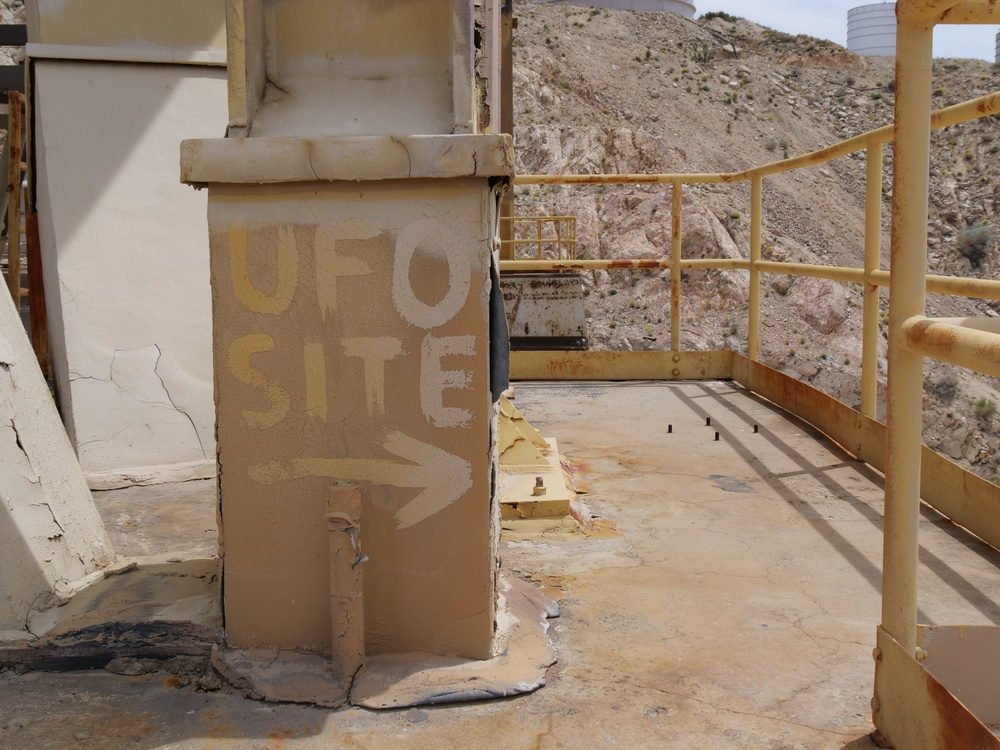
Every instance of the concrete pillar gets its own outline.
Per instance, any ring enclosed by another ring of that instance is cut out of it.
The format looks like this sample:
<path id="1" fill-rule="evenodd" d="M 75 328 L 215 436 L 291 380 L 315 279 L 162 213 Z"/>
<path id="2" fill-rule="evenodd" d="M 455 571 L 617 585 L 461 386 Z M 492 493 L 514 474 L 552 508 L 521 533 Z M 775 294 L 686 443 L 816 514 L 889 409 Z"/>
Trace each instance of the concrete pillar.
<path id="1" fill-rule="evenodd" d="M 24 330 L 11 298 L 4 292 L 0 294 L 0 642 L 29 638 L 32 615 L 56 606 L 116 559 L 113 551 Z"/>
<path id="2" fill-rule="evenodd" d="M 327 498 L 332 484 L 359 482 L 363 499 L 359 534 L 363 540 L 364 636 L 366 653 L 421 652 L 479 658 L 490 657 L 494 624 L 496 507 L 493 489 L 495 416 L 490 391 L 490 308 L 498 194 L 514 168 L 509 136 L 478 134 L 471 0 L 358 3 L 354 0 L 229 0 L 230 120 L 228 139 L 186 142 L 182 151 L 183 181 L 208 188 L 227 645 L 237 649 L 270 648 L 335 653 L 338 645 L 331 636 L 330 551 Z"/>

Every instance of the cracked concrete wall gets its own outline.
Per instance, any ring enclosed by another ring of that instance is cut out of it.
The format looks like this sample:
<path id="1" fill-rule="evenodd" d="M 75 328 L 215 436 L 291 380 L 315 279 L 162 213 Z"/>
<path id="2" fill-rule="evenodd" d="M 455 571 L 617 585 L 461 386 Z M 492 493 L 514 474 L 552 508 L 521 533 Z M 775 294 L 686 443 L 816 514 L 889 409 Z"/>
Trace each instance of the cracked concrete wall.
<path id="1" fill-rule="evenodd" d="M 64 419 L 91 487 L 101 488 L 211 476 L 215 469 L 214 416 L 206 196 L 177 183 L 177 148 L 182 138 L 222 136 L 227 119 L 225 69 L 209 67 L 39 60 L 35 62 L 34 88 L 36 115 L 38 208 L 54 365 Z"/>
<path id="2" fill-rule="evenodd" d="M 116 559 L 22 325 L 9 296 L 0 293 L 0 477 L 0 641 L 28 638 L 28 620 L 33 612 L 53 606 L 93 574 Z"/>

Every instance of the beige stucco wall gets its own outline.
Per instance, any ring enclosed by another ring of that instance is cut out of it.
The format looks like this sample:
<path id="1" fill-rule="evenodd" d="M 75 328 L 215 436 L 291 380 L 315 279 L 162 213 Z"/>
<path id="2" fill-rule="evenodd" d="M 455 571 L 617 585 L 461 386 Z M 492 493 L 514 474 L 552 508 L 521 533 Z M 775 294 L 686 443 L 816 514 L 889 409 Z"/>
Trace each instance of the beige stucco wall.
<path id="1" fill-rule="evenodd" d="M 227 118 L 225 69 L 190 66 L 115 64 L 37 60 L 34 71 L 38 204 L 54 365 L 63 415 L 85 471 L 96 487 L 207 476 L 214 472 L 214 411 L 212 398 L 211 321 L 205 195 L 177 182 L 177 151 L 182 138 L 222 136 Z"/>
<path id="2" fill-rule="evenodd" d="M 27 0 L 29 39 L 36 44 L 132 48 L 197 49 L 226 49 L 224 0 L 83 0 Z"/>
<path id="3" fill-rule="evenodd" d="M 292 184 L 285 186 L 212 186 L 209 207 L 215 318 L 214 324 L 227 641 L 231 647 L 278 646 L 331 651 L 331 634 L 326 489 L 335 479 L 361 481 L 365 494 L 361 525 L 367 653 L 422 651 L 482 658 L 490 655 L 493 620 L 491 450 L 487 328 L 492 200 L 484 179 Z"/>

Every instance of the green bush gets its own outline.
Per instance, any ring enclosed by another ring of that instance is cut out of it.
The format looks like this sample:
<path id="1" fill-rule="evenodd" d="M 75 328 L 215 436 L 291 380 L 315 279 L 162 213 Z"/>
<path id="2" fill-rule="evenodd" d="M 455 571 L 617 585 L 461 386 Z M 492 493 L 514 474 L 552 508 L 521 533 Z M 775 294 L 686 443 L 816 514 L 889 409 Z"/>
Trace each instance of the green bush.
<path id="1" fill-rule="evenodd" d="M 729 23 L 735 23 L 741 18 L 721 11 L 706 12 L 702 15 L 700 20 L 704 21 L 708 21 L 716 18 L 720 18 Z"/>
<path id="2" fill-rule="evenodd" d="M 969 260 L 973 268 L 977 268 L 981 265 L 994 241 L 994 236 L 991 227 L 985 224 L 978 224 L 967 227 L 958 233 L 956 244 L 960 253 Z"/>
<path id="3" fill-rule="evenodd" d="M 992 419 L 997 410 L 997 405 L 994 400 L 983 397 L 977 400 L 974 407 L 974 411 L 975 415 L 981 422 L 986 423 Z"/>
<path id="4" fill-rule="evenodd" d="M 715 57 L 715 49 L 712 44 L 703 40 L 695 44 L 692 54 L 692 60 L 699 64 L 705 64 L 711 62 Z"/>

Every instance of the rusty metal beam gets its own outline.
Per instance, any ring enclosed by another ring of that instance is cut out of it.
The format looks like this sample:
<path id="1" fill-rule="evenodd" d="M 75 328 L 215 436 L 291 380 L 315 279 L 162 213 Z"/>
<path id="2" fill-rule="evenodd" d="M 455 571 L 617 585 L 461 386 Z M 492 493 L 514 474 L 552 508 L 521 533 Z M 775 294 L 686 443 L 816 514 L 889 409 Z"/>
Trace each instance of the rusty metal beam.
<path id="1" fill-rule="evenodd" d="M 499 126 L 500 132 L 513 136 L 514 129 L 513 62 L 513 38 L 516 21 L 513 14 L 513 0 L 502 0 L 500 24 L 500 101 Z M 508 243 L 514 236 L 513 222 L 503 220 L 514 216 L 515 211 L 513 186 L 501 192 L 499 208 L 500 222 L 498 227 L 501 240 L 499 255 L 501 259 L 514 259 L 516 249 Z"/>
<path id="2" fill-rule="evenodd" d="M 883 569 L 882 626 L 911 656 L 915 653 L 917 595 L 918 535 L 923 385 L 923 357 L 904 344 L 903 326 L 912 319 L 925 314 L 928 183 L 929 165 L 933 25 L 922 22 L 901 22 L 897 26 L 897 65 L 892 217 L 892 228 L 887 400 L 887 449 Z"/>
<path id="3" fill-rule="evenodd" d="M 671 260 L 667 258 L 658 259 L 602 259 L 562 261 L 536 260 L 501 260 L 500 265 L 501 272 L 547 271 L 615 270 L 654 269 L 661 269 L 670 267 Z"/>
<path id="4" fill-rule="evenodd" d="M 987 318 L 977 319 L 933 319 L 915 315 L 904 323 L 901 331 L 907 347 L 912 353 L 929 356 L 939 360 L 987 374 L 1000 377 L 1000 319 Z"/>
<path id="5" fill-rule="evenodd" d="M 763 220 L 762 201 L 762 176 L 754 175 L 751 182 L 751 224 L 749 292 L 748 331 L 748 357 L 753 361 L 757 361 L 759 357 L 759 337 L 761 293 L 761 237 Z"/>
<path id="6" fill-rule="evenodd" d="M 629 380 L 732 379 L 814 426 L 855 456 L 883 472 L 886 465 L 886 427 L 810 385 L 734 352 L 724 350 L 703 352 L 646 351 L 642 352 L 554 351 L 511 352 L 511 380 Z M 921 444 L 920 495 L 926 503 L 1000 550 L 1000 488 L 972 473 L 926 446 Z"/>
<path id="7" fill-rule="evenodd" d="M 654 259 L 578 259 L 571 262 L 563 261 L 534 260 L 500 261 L 501 272 L 656 269 L 673 268 L 673 257 Z M 847 283 L 866 284 L 877 287 L 890 287 L 891 275 L 889 271 L 771 261 L 762 261 L 757 264 L 760 272 L 805 277 L 821 278 Z M 926 292 L 977 299 L 1000 301 L 1000 280 L 932 275 L 926 275 Z M 750 270 L 750 260 L 726 258 L 681 259 L 680 270 L 709 269 L 727 269 Z M 525 240 L 531 244 L 537 240 Z"/>
<path id="8" fill-rule="evenodd" d="M 903 0 L 897 3 L 897 15 L 899 19 L 918 22 L 931 22 L 935 24 L 991 24 L 1000 22 L 1000 11 L 995 0 Z"/>
<path id="9" fill-rule="evenodd" d="M 918 625 L 918 645 L 922 650 L 920 664 L 954 695 L 960 698 L 964 706 L 987 726 L 1000 726 L 1000 703 L 997 699 L 996 688 L 996 675 L 1000 673 L 1000 628 L 995 625 Z"/>
<path id="10" fill-rule="evenodd" d="M 691 352 L 643 351 L 624 352 L 608 351 L 511 351 L 511 380 L 571 380 L 606 380 L 610 381 L 655 380 L 727 379 L 731 371 L 733 352 L 726 350 Z"/>
<path id="11" fill-rule="evenodd" d="M 938 16 L 937 23 L 949 25 L 960 24 L 964 25 L 979 24 L 995 24 L 1000 23 L 1000 9 L 995 0 L 966 0 L 948 9 Z"/>
<path id="12" fill-rule="evenodd" d="M 881 627 L 877 631 L 875 682 L 876 694 L 872 702 L 873 720 L 890 747 L 909 750 L 987 750 L 1000 748 L 1000 740 L 908 652 L 906 648 Z"/>
<path id="13" fill-rule="evenodd" d="M 671 307 L 670 320 L 671 350 L 676 352 L 681 350 L 681 312 L 682 280 L 681 276 L 682 262 L 682 183 L 674 182 L 672 186 L 671 250 Z"/>
<path id="14" fill-rule="evenodd" d="M 881 268 L 881 238 L 883 171 L 883 145 L 877 142 L 868 148 L 866 162 L 866 206 L 863 309 L 863 329 L 861 403 L 861 413 L 866 417 L 875 418 L 877 409 L 877 388 L 880 290 L 878 285 L 872 281 L 872 275 Z"/>

